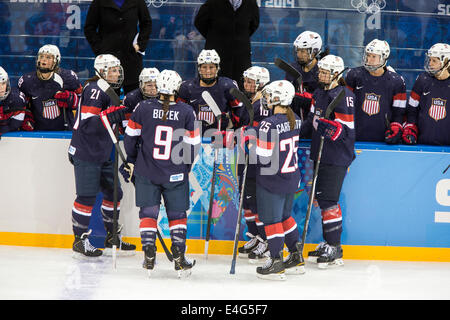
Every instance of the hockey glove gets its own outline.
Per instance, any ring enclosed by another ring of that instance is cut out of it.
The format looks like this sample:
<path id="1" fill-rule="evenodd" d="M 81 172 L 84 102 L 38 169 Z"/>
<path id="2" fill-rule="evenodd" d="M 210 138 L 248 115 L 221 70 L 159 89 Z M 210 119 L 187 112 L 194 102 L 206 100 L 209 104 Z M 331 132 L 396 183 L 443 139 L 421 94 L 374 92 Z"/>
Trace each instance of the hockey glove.
<path id="1" fill-rule="evenodd" d="M 248 126 L 243 126 L 242 128 L 238 129 L 238 138 L 239 146 L 245 153 L 249 153 L 249 149 L 250 149 L 252 145 L 256 145 L 256 133 L 254 127 Z"/>
<path id="2" fill-rule="evenodd" d="M 119 166 L 119 171 L 122 175 L 126 183 L 127 182 L 132 182 L 134 177 L 133 175 L 134 169 L 134 164 L 132 163 L 128 163 L 128 162 L 126 163 L 122 163 L 120 167 Z"/>
<path id="3" fill-rule="evenodd" d="M 107 109 L 103 111 L 100 113 L 100 117 L 105 127 L 106 127 L 105 122 L 105 121 L 109 121 L 108 122 L 111 127 L 113 124 L 117 124 L 121 125 L 123 120 L 125 120 L 125 112 L 126 108 L 125 106 L 121 106 L 115 107 L 117 106 L 112 106 Z"/>
<path id="4" fill-rule="evenodd" d="M 25 110 L 25 117 L 23 122 L 21 126 L 21 129 L 25 131 L 33 131 L 35 122 L 33 114 L 28 110 Z"/>
<path id="5" fill-rule="evenodd" d="M 228 130 L 224 131 L 218 131 L 214 132 L 213 136 L 214 140 L 212 143 L 212 147 L 216 149 L 224 148 L 225 147 L 229 149 L 233 149 L 235 144 L 234 143 L 234 131 L 232 130 Z"/>
<path id="6" fill-rule="evenodd" d="M 299 115 L 300 117 L 301 113 L 306 114 L 310 111 L 312 100 L 312 96 L 309 92 L 305 92 L 301 94 L 297 92 L 296 92 L 291 105 L 292 110 L 298 115 Z"/>
<path id="7" fill-rule="evenodd" d="M 317 122 L 317 132 L 322 136 L 327 139 L 329 139 L 333 141 L 335 141 L 339 139 L 343 131 L 342 124 L 336 121 L 328 120 L 329 119 L 319 118 Z"/>
<path id="8" fill-rule="evenodd" d="M 415 144 L 417 143 L 418 129 L 416 125 L 411 123 L 408 123 L 404 125 L 403 130 L 403 134 L 402 136 L 404 143 L 409 144 Z"/>
<path id="9" fill-rule="evenodd" d="M 397 122 L 393 122 L 391 123 L 390 124 L 390 128 L 386 130 L 385 135 L 385 142 L 388 144 L 396 144 L 400 143 L 402 138 L 403 128 L 401 124 Z"/>
<path id="10" fill-rule="evenodd" d="M 71 110 L 76 109 L 78 102 L 78 95 L 71 91 L 66 90 L 64 91 L 58 91 L 55 95 L 54 97 L 56 100 L 58 107 L 63 108 L 70 108 Z"/>

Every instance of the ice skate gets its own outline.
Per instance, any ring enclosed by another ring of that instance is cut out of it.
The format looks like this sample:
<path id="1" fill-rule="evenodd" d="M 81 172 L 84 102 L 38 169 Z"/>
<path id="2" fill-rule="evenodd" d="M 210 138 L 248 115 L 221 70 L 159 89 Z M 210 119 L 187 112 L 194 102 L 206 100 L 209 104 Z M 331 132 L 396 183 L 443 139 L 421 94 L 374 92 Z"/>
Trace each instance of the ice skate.
<path id="1" fill-rule="evenodd" d="M 317 263 L 317 260 L 320 255 L 324 252 L 324 247 L 325 249 L 326 242 L 320 242 L 314 251 L 309 251 L 308 254 L 307 261 L 310 262 Z"/>
<path id="2" fill-rule="evenodd" d="M 104 252 L 105 256 L 112 256 L 112 248 L 115 243 L 117 246 L 117 256 L 130 256 L 136 254 L 136 246 L 132 244 L 123 241 L 120 233 L 121 233 L 123 227 L 121 224 L 118 228 L 116 235 L 115 241 L 114 242 L 114 237 L 112 233 L 108 232 L 105 239 L 105 247 Z"/>
<path id="3" fill-rule="evenodd" d="M 258 241 L 257 237 L 247 232 L 246 235 L 251 239 L 248 241 L 242 246 L 238 248 L 239 258 L 248 258 L 249 253 L 257 247 L 259 241 Z"/>
<path id="4" fill-rule="evenodd" d="M 344 263 L 342 258 L 343 256 L 343 251 L 341 246 L 332 246 L 326 243 L 324 251 L 317 259 L 318 267 L 321 269 L 325 269 L 329 267 L 330 266 L 342 266 Z"/>
<path id="5" fill-rule="evenodd" d="M 143 248 L 144 254 L 143 268 L 148 270 L 147 271 L 149 277 L 150 277 L 154 268 L 156 256 L 156 246 L 148 245 Z"/>
<path id="6" fill-rule="evenodd" d="M 192 261 L 186 258 L 184 252 L 180 252 L 182 251 L 176 246 L 172 246 L 171 249 L 173 256 L 175 268 L 176 272 L 177 270 L 178 278 L 185 278 L 190 276 L 192 267 L 194 266 L 196 261 L 194 260 Z"/>
<path id="7" fill-rule="evenodd" d="M 270 252 L 269 250 L 267 241 L 261 240 L 263 239 L 258 236 L 255 237 L 258 239 L 258 243 L 255 249 L 251 252 L 248 255 L 249 262 L 253 264 L 256 264 L 260 262 L 264 262 L 269 256 L 270 258 Z"/>
<path id="8" fill-rule="evenodd" d="M 257 277 L 262 279 L 269 280 L 281 281 L 286 280 L 285 269 L 282 257 L 273 259 L 269 257 L 263 266 L 259 267 L 258 266 L 256 270 L 257 274 Z"/>
<path id="9" fill-rule="evenodd" d="M 73 256 L 74 258 L 83 260 L 90 259 L 94 259 L 102 255 L 103 252 L 99 249 L 94 247 L 89 241 L 88 237 L 91 233 L 92 230 L 87 231 L 89 232 L 84 233 L 80 236 L 75 236 L 75 241 L 74 239 L 72 250 L 73 248 Z"/>
<path id="10" fill-rule="evenodd" d="M 283 262 L 286 274 L 304 274 L 305 272 L 305 263 L 302 254 L 301 250 L 302 248 L 301 244 L 298 241 L 296 244 L 296 250 L 291 252 L 289 252 L 289 254 L 287 258 L 283 260 Z"/>

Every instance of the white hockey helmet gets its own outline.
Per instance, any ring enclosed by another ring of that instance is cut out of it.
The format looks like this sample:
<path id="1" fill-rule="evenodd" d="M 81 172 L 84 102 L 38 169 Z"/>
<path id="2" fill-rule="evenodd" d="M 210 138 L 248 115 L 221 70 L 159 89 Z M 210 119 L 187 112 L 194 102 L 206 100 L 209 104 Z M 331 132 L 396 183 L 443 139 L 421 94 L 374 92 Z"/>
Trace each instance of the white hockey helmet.
<path id="1" fill-rule="evenodd" d="M 273 82 L 272 82 L 264 87 L 262 91 L 262 97 L 261 102 L 262 106 L 266 109 L 272 109 L 274 106 L 279 105 L 286 106 L 290 106 L 295 95 L 295 89 L 292 83 L 286 80 L 278 80 Z"/>
<path id="2" fill-rule="evenodd" d="M 45 73 L 54 71 L 59 65 L 61 60 L 61 55 L 59 49 L 56 45 L 48 44 L 43 46 L 38 50 L 38 51 L 36 63 L 38 70 Z M 42 54 L 48 54 L 53 56 L 54 60 L 54 64 L 52 68 L 44 68 L 40 67 L 39 59 Z"/>
<path id="3" fill-rule="evenodd" d="M 6 84 L 5 90 L 4 92 L 0 92 L 0 101 L 2 101 L 7 98 L 11 90 L 10 82 L 8 74 L 1 66 L 0 69 L 0 84 Z"/>
<path id="4" fill-rule="evenodd" d="M 121 87 L 124 77 L 123 69 L 121 65 L 120 60 L 114 56 L 110 54 L 101 54 L 96 57 L 94 63 L 94 67 L 96 75 L 105 80 L 110 84 L 113 89 L 117 89 Z M 109 72 L 111 68 L 115 68 L 114 70 L 119 72 L 118 76 L 113 75 Z"/>
<path id="5" fill-rule="evenodd" d="M 336 81 L 340 79 L 345 68 L 343 59 L 341 57 L 329 54 L 318 61 L 318 68 L 330 71 L 330 74 L 332 78 L 332 81 Z"/>
<path id="6" fill-rule="evenodd" d="M 385 66 L 389 57 L 390 53 L 390 47 L 388 43 L 388 42 L 382 40 L 374 39 L 366 45 L 364 52 L 363 59 L 363 63 L 365 68 L 369 71 L 374 71 Z M 370 53 L 375 54 L 380 56 L 380 63 L 377 65 L 369 65 L 367 62 L 367 54 Z"/>
<path id="7" fill-rule="evenodd" d="M 220 58 L 217 52 L 213 49 L 209 50 L 203 49 L 198 56 L 197 60 L 197 64 L 199 65 L 203 64 L 207 63 L 206 64 L 210 63 L 218 65 L 220 64 Z"/>
<path id="8" fill-rule="evenodd" d="M 309 49 L 309 55 L 310 61 L 314 59 L 321 51 L 322 47 L 322 41 L 321 37 L 318 33 L 311 31 L 305 31 L 300 34 L 297 37 L 293 43 L 295 54 L 296 56 L 296 52 L 300 49 Z"/>
<path id="9" fill-rule="evenodd" d="M 450 46 L 449 44 L 441 43 L 436 43 L 428 50 L 426 54 L 425 65 L 425 70 L 432 75 L 434 75 L 438 74 L 445 68 L 449 66 L 450 56 Z M 433 57 L 440 59 L 441 65 L 439 69 L 432 69 L 429 64 L 430 62 L 430 58 Z"/>
<path id="10" fill-rule="evenodd" d="M 157 95 L 157 91 L 155 94 L 150 93 L 145 90 L 145 84 L 148 82 L 155 82 L 155 86 L 159 74 L 160 74 L 159 70 L 156 68 L 143 68 L 139 76 L 139 85 L 141 93 L 146 97 L 154 97 Z"/>
<path id="11" fill-rule="evenodd" d="M 180 87 L 182 82 L 182 78 L 180 76 L 176 71 L 170 70 L 163 70 L 158 76 L 157 80 L 156 81 L 157 88 L 159 93 L 169 95 L 176 95 Z"/>
<path id="12" fill-rule="evenodd" d="M 244 78 L 248 78 L 254 80 L 256 85 L 256 89 L 259 90 L 269 82 L 270 82 L 270 74 L 267 68 L 257 66 L 253 66 L 244 71 L 243 76 Z"/>

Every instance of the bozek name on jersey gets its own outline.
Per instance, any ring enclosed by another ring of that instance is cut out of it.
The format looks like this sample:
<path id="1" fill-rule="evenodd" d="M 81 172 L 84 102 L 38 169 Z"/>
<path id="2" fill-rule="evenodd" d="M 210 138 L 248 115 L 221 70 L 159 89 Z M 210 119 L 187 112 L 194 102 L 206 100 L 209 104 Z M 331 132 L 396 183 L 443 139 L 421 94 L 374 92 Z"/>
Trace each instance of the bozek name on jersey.
<path id="1" fill-rule="evenodd" d="M 179 115 L 179 111 L 176 111 L 172 110 L 167 112 L 167 119 L 170 120 L 178 121 L 179 120 L 178 115 Z M 153 118 L 156 119 L 162 119 L 164 115 L 164 111 L 162 110 L 155 109 L 154 111 L 153 109 Z"/>

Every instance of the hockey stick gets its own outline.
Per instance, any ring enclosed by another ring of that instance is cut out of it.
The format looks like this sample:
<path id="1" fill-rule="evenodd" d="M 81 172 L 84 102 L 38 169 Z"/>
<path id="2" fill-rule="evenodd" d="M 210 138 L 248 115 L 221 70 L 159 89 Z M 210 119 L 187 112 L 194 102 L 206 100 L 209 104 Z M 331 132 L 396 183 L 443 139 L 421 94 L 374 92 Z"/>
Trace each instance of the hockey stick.
<path id="1" fill-rule="evenodd" d="M 208 214 L 207 227 L 205 241 L 205 250 L 204 248 L 205 256 L 206 260 L 208 256 L 208 251 L 210 236 L 210 231 L 212 219 L 212 213 L 214 197 L 215 190 L 216 170 L 216 166 L 218 159 L 218 150 L 217 148 L 213 151 L 215 152 L 214 156 L 213 169 L 211 184 L 210 196 L 209 203 Z M 202 91 L 202 97 L 208 105 L 217 119 L 218 119 L 218 131 L 222 130 L 221 129 L 222 113 L 216 102 L 208 91 Z"/>
<path id="2" fill-rule="evenodd" d="M 249 160 L 249 156 L 248 153 L 245 153 L 245 165 L 243 173 L 240 195 L 238 213 L 235 234 L 233 250 L 233 254 L 230 271 L 230 274 L 235 274 L 235 270 L 237 251 L 238 242 L 241 229 L 241 224 L 243 203 L 246 181 L 247 172 Z M 243 103 L 249 115 L 249 125 L 252 126 L 254 118 L 254 111 L 252 103 L 249 100 L 242 92 L 235 88 L 230 89 L 230 94 L 236 98 Z"/>
<path id="3" fill-rule="evenodd" d="M 54 79 L 60 86 L 62 91 L 64 85 L 62 77 L 55 73 L 54 75 Z M 67 119 L 66 108 L 62 108 L 63 110 L 64 126 L 66 131 L 68 128 L 68 123 Z"/>
<path id="4" fill-rule="evenodd" d="M 443 172 L 444 175 L 450 167 L 450 165 L 447 166 L 447 167 Z"/>
<path id="5" fill-rule="evenodd" d="M 279 68 L 284 71 L 288 74 L 294 77 L 295 80 L 298 86 L 299 92 L 303 94 L 303 90 L 302 81 L 303 83 L 302 75 L 300 72 L 291 65 L 282 59 L 277 57 L 278 58 L 275 58 L 274 64 Z"/>
<path id="6" fill-rule="evenodd" d="M 127 166 L 126 158 L 119 144 L 118 138 L 117 138 L 105 116 L 102 121 L 104 124 L 115 146 L 116 153 L 115 156 L 115 160 L 117 159 L 117 155 L 119 155 L 123 163 Z M 119 106 L 121 103 L 120 99 L 116 92 L 112 89 L 106 81 L 102 79 L 99 79 L 98 82 L 99 87 L 109 96 L 114 106 Z M 173 262 L 173 257 L 170 251 L 166 245 L 158 229 L 156 232 L 161 244 L 169 261 Z M 117 202 L 114 202 L 114 207 L 113 220 L 115 225 L 113 230 L 114 234 L 113 233 L 114 240 L 116 235 L 117 221 Z M 113 244 L 113 264 L 115 269 L 116 264 L 115 263 L 117 246 Z M 115 175 L 117 174 L 118 170 L 115 169 Z"/>
<path id="7" fill-rule="evenodd" d="M 306 238 L 307 230 L 310 218 L 311 211 L 315 195 L 315 190 L 321 158 L 323 149 L 324 142 L 324 138 L 322 135 L 320 138 L 320 142 L 319 146 L 317 159 L 315 165 L 312 183 L 306 215 L 302 235 L 301 247 L 300 252 L 303 252 L 303 250 Z M 335 108 L 342 100 L 345 96 L 345 89 L 342 89 L 338 95 L 334 98 L 328 106 L 326 110 L 324 118 L 328 119 Z"/>

